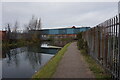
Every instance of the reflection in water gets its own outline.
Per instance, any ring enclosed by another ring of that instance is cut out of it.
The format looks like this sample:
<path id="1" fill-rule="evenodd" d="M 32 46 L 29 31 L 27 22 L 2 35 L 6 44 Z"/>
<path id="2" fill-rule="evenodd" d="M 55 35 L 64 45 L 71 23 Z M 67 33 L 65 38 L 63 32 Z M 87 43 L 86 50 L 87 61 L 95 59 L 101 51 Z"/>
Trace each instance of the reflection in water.
<path id="1" fill-rule="evenodd" d="M 53 56 L 55 56 L 52 54 L 55 54 L 58 50 L 59 49 L 50 48 L 52 49 L 46 48 L 41 48 L 39 44 L 38 46 L 34 46 L 24 47 L 13 49 L 4 51 L 3 54 L 2 64 L 4 65 L 2 65 L 3 69 L 3 78 L 28 78 L 32 77 L 32 75 L 36 72 L 34 71 L 38 71 L 38 69 L 42 66 Z"/>
<path id="2" fill-rule="evenodd" d="M 12 64 L 16 64 L 14 65 L 19 66 L 19 55 L 16 54 L 24 52 L 26 48 L 17 48 L 15 49 L 9 50 L 5 53 L 7 54 L 4 54 L 6 58 L 6 63 L 7 61 L 8 66 Z"/>

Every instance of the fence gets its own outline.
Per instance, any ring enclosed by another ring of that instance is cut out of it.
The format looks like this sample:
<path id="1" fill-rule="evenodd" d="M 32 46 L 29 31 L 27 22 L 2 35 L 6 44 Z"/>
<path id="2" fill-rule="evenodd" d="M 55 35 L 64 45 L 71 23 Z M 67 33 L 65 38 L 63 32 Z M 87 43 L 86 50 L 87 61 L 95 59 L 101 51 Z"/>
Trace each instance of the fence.
<path id="1" fill-rule="evenodd" d="M 83 36 L 84 40 L 86 40 L 88 44 L 90 55 L 100 63 L 108 72 L 112 74 L 112 77 L 120 79 L 120 14 L 96 26 L 95 27 L 88 30 L 84 32 L 83 31 Z"/>

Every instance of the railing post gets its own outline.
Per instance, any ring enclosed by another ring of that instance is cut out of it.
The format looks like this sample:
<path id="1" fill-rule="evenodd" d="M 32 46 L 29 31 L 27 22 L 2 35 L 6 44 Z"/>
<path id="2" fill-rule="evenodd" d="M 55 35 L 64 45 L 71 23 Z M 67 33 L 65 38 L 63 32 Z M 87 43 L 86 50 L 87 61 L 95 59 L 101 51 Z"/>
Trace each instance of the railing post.
<path id="1" fill-rule="evenodd" d="M 118 67 L 119 71 L 119 75 L 118 76 L 119 80 L 120 80 L 120 12 L 118 16 L 119 18 L 119 29 L 118 40 L 119 38 L 118 46 L 118 50 L 119 52 L 118 51 L 119 57 L 119 69 Z"/>
<path id="2" fill-rule="evenodd" d="M 118 71 L 119 75 L 118 76 L 119 80 L 120 80 L 120 17 L 120 12 L 118 16 L 119 18 L 119 26 L 118 39 L 118 49 L 119 59 L 118 63 L 119 62 L 118 64 L 119 66 L 118 65 L 119 73 Z"/>

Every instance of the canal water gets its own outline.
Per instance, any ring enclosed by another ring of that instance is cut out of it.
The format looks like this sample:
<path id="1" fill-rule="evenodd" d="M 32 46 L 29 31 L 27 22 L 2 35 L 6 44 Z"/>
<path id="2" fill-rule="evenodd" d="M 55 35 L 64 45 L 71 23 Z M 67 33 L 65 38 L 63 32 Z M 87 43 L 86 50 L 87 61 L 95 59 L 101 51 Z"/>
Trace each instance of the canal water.
<path id="1" fill-rule="evenodd" d="M 44 44 L 38 46 L 34 46 L 22 47 L 8 50 L 3 53 L 5 55 L 1 55 L 3 56 L 2 61 L 2 77 L 5 78 L 31 78 L 33 74 L 34 74 L 44 65 L 61 49 L 59 48 L 52 48 L 48 46 L 50 45 L 46 43 L 42 43 Z"/>

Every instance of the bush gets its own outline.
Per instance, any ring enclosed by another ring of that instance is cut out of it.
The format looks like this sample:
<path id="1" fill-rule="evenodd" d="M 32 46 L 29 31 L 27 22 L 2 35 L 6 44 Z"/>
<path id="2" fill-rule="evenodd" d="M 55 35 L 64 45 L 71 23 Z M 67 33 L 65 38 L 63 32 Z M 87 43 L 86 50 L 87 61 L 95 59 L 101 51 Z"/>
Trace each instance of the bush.
<path id="1" fill-rule="evenodd" d="M 77 34 L 77 40 L 78 38 L 77 45 L 79 50 L 80 50 L 84 49 L 84 53 L 88 53 L 88 48 L 87 41 L 84 41 L 83 37 L 82 39 L 82 32 L 81 32 Z"/>
<path id="2" fill-rule="evenodd" d="M 88 52 L 88 46 L 87 41 L 84 41 L 84 48 L 86 52 L 87 54 Z"/>

